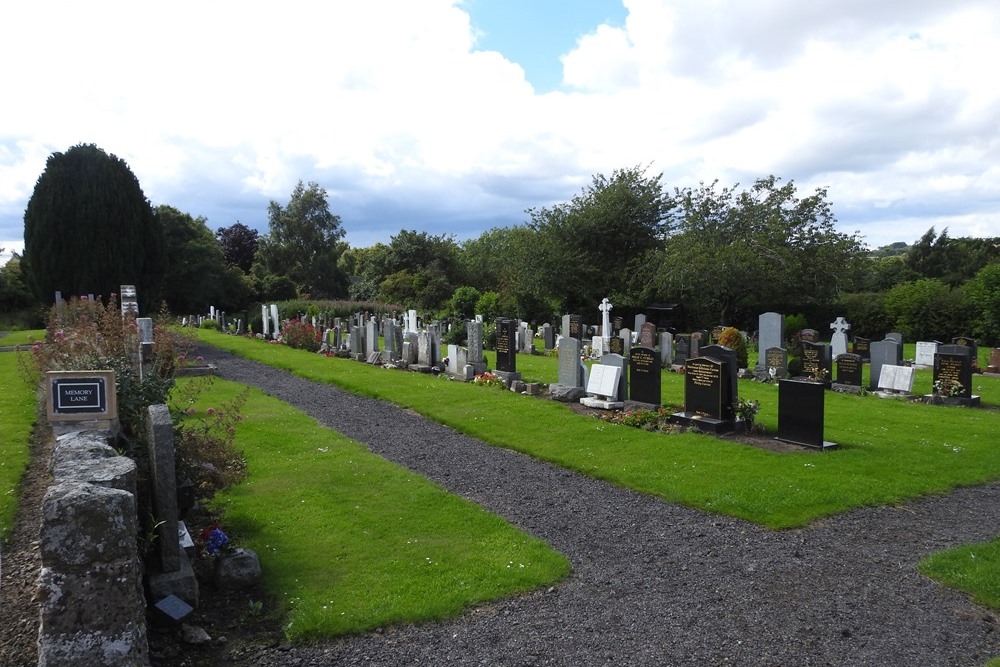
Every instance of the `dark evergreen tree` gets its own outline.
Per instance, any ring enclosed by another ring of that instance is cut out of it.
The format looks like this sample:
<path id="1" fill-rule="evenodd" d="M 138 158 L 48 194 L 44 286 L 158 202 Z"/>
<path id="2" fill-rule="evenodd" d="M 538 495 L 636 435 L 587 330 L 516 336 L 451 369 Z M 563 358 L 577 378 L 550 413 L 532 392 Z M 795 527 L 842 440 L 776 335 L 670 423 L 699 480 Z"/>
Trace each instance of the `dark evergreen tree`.
<path id="1" fill-rule="evenodd" d="M 51 303 L 56 290 L 62 291 L 64 297 L 93 293 L 107 296 L 118 291 L 121 284 L 137 285 L 140 306 L 145 312 L 158 309 L 165 260 L 163 233 L 137 179 L 123 160 L 91 144 L 79 144 L 62 153 L 56 152 L 48 158 L 44 172 L 39 177 L 25 212 L 25 247 L 22 266 L 27 282 L 35 295 L 42 303 Z"/>
<path id="2" fill-rule="evenodd" d="M 229 227 L 221 227 L 217 229 L 216 235 L 220 246 L 227 262 L 238 267 L 245 273 L 249 273 L 258 247 L 259 235 L 257 231 L 237 221 Z"/>

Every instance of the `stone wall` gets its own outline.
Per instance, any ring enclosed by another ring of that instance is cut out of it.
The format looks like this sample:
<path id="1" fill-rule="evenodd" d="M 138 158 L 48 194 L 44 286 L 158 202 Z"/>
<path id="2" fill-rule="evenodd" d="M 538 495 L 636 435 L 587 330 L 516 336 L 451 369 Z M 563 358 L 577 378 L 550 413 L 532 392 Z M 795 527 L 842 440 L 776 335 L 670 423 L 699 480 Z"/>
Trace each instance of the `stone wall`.
<path id="1" fill-rule="evenodd" d="M 39 665 L 49 667 L 68 665 L 116 666 L 149 665 L 145 618 L 146 606 L 142 586 L 142 568 L 137 549 L 136 466 L 131 459 L 119 455 L 108 443 L 108 433 L 99 431 L 79 431 L 57 437 L 51 463 L 53 483 L 44 497 L 39 542 L 42 566 L 39 582 L 41 617 L 39 636 Z"/>

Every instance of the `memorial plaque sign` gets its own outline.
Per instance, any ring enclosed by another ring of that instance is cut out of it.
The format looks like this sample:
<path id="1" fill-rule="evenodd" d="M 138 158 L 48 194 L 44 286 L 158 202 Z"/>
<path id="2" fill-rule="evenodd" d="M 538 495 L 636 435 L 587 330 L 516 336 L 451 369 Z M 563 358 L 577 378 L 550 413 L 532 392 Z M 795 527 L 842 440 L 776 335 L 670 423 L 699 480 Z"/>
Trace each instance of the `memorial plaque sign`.
<path id="1" fill-rule="evenodd" d="M 47 385 L 46 398 L 47 418 L 51 422 L 106 420 L 118 419 L 114 371 L 108 370 L 100 371 L 52 371 L 45 374 Z"/>

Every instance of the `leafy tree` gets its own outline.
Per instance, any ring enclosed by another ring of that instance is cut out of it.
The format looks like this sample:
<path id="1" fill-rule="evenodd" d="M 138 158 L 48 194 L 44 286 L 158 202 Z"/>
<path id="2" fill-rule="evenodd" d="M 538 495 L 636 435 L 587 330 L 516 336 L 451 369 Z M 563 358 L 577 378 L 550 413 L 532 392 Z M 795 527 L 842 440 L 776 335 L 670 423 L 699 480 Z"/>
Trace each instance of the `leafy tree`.
<path id="1" fill-rule="evenodd" d="M 345 236 L 340 217 L 330 213 L 326 191 L 314 182 L 305 185 L 300 181 L 293 190 L 288 204 L 284 207 L 272 200 L 268 208 L 269 233 L 260 238 L 257 257 L 267 273 L 286 276 L 293 281 L 301 292 L 315 298 L 330 298 L 347 295 L 346 280 L 338 265 L 338 260 L 346 246 L 338 242 Z"/>
<path id="2" fill-rule="evenodd" d="M 31 307 L 37 303 L 26 284 L 23 275 L 21 257 L 15 252 L 12 257 L 0 270 L 0 312 L 15 312 Z M 0 249 L 1 254 L 4 249 Z"/>
<path id="3" fill-rule="evenodd" d="M 596 175 L 589 186 L 567 203 L 547 208 L 528 210 L 531 219 L 527 227 L 535 232 L 531 247 L 519 249 L 528 252 L 527 261 L 529 284 L 515 286 L 514 293 L 522 295 L 548 294 L 564 310 L 593 310 L 603 297 L 611 295 L 617 303 L 638 305 L 641 298 L 640 270 L 651 251 L 659 248 L 666 231 L 666 220 L 675 203 L 661 185 L 662 175 L 648 177 L 642 167 L 614 171 L 611 176 Z"/>
<path id="4" fill-rule="evenodd" d="M 1000 259 L 1000 238 L 950 238 L 946 229 L 938 236 L 932 226 L 909 250 L 903 259 L 915 278 L 937 278 L 951 286 L 958 286 L 971 278 L 982 268 L 991 262 Z"/>
<path id="5" fill-rule="evenodd" d="M 475 309 L 478 302 L 482 295 L 476 288 L 469 286 L 463 286 L 456 289 L 453 293 L 450 300 L 450 308 L 453 316 L 465 319 L 470 319 L 476 314 Z"/>
<path id="6" fill-rule="evenodd" d="M 1000 261 L 989 264 L 979 270 L 974 277 L 964 287 L 964 293 L 968 302 L 972 308 L 972 313 L 974 332 L 985 344 L 994 345 L 1000 344 Z"/>
<path id="7" fill-rule="evenodd" d="M 259 236 L 258 231 L 238 222 L 228 227 L 219 227 L 215 233 L 226 261 L 230 264 L 239 267 L 245 274 L 250 272 L 259 242 Z"/>
<path id="8" fill-rule="evenodd" d="M 249 290 L 238 267 L 227 264 L 220 246 L 203 217 L 195 218 L 170 206 L 162 205 L 155 208 L 155 214 L 164 232 L 167 251 L 167 270 L 165 274 L 164 299 L 173 312 L 190 314 L 207 312 L 211 305 L 223 310 L 234 311 L 244 307 L 249 299 Z"/>
<path id="9" fill-rule="evenodd" d="M 136 284 L 141 308 L 152 309 L 158 307 L 164 267 L 164 245 L 163 232 L 136 178 L 124 161 L 92 144 L 79 144 L 62 153 L 56 152 L 49 156 L 45 169 L 37 181 L 25 213 L 25 247 L 22 266 L 29 286 L 39 301 L 51 303 L 55 290 L 61 290 L 65 296 L 93 293 L 105 295 L 118 292 L 121 284 Z"/>
<path id="10" fill-rule="evenodd" d="M 750 188 L 738 193 L 735 188 L 716 189 L 716 183 L 677 191 L 677 204 L 671 220 L 672 234 L 650 264 L 656 268 L 648 280 L 656 295 L 682 301 L 696 321 L 734 324 L 772 303 L 831 303 L 842 292 L 848 291 L 865 255 L 859 236 L 836 232 L 834 217 L 824 189 L 817 189 L 813 195 L 799 199 L 793 181 L 782 185 L 774 175 L 757 180 Z"/>
<path id="11" fill-rule="evenodd" d="M 964 301 L 961 290 L 950 287 L 941 280 L 932 278 L 924 278 L 898 285 L 885 294 L 883 300 L 886 311 L 893 321 L 895 327 L 908 338 L 920 340 L 947 340 L 963 331 L 967 331 L 969 324 L 969 311 Z"/>

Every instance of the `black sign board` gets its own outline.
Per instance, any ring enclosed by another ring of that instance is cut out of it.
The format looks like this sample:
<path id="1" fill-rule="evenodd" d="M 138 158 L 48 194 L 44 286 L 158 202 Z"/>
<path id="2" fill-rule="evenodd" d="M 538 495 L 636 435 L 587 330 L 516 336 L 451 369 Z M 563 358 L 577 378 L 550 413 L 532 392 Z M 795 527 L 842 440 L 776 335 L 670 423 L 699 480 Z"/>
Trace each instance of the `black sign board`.
<path id="1" fill-rule="evenodd" d="M 108 412 L 108 398 L 106 377 L 94 377 L 88 378 L 76 377 L 74 378 L 55 378 L 51 383 L 53 413 L 61 415 L 96 414 Z"/>
<path id="2" fill-rule="evenodd" d="M 778 398 L 778 440 L 815 448 L 823 448 L 824 412 L 824 403 L 825 389 L 823 384 L 814 382 L 798 380 L 780 380 Z"/>
<path id="3" fill-rule="evenodd" d="M 654 349 L 645 347 L 632 348 L 629 360 L 629 399 L 637 402 L 659 406 L 661 402 L 661 375 L 660 358 Z"/>
<path id="4" fill-rule="evenodd" d="M 517 320 L 511 319 L 498 319 L 496 325 L 496 353 L 497 357 L 496 368 L 499 371 L 510 372 L 516 372 L 516 344 Z"/>

